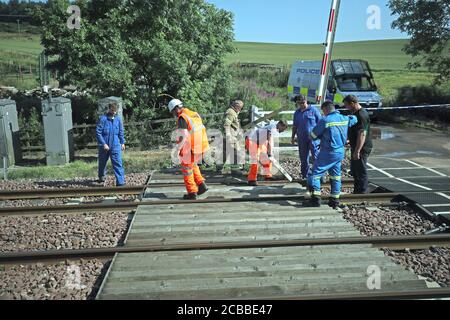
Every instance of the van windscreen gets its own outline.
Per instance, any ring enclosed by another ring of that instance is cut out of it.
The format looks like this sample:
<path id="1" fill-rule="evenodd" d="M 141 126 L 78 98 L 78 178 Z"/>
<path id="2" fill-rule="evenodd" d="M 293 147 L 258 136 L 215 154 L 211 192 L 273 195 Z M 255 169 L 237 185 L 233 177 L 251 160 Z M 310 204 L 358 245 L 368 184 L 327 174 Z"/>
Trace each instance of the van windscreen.
<path id="1" fill-rule="evenodd" d="M 334 76 L 353 75 L 364 75 L 368 77 L 372 77 L 372 75 L 368 65 L 366 61 L 358 60 L 336 60 L 332 61 Z"/>
<path id="2" fill-rule="evenodd" d="M 336 82 L 338 87 L 340 91 L 345 92 L 371 91 L 376 91 L 377 89 L 372 79 L 365 76 L 345 76 L 343 77 L 336 77 Z"/>

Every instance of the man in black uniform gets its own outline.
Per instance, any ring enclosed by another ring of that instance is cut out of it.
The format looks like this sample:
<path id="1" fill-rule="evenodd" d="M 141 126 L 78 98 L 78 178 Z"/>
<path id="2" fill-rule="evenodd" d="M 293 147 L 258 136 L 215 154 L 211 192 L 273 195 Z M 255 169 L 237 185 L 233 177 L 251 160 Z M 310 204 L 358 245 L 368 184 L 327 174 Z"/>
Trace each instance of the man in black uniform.
<path id="1" fill-rule="evenodd" d="M 349 128 L 349 134 L 348 134 L 350 142 L 352 156 L 351 163 L 351 171 L 354 178 L 354 194 L 364 194 L 368 192 L 368 182 L 367 163 L 373 147 L 370 131 L 370 117 L 368 111 L 361 107 L 356 96 L 350 95 L 344 98 L 344 102 L 345 106 L 353 115 L 357 117 L 358 121 L 357 125 Z"/>

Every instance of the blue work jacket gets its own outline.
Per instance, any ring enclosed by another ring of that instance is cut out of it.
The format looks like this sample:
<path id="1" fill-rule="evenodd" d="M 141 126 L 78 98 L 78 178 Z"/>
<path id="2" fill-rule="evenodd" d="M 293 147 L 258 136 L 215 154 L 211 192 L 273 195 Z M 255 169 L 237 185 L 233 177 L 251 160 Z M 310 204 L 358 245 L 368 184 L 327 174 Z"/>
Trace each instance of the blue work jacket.
<path id="1" fill-rule="evenodd" d="M 294 125 L 297 129 L 296 133 L 298 138 L 304 140 L 310 140 L 310 135 L 312 130 L 316 127 L 322 116 L 319 110 L 316 107 L 310 106 L 306 110 L 302 111 L 301 109 L 296 110 L 294 117 Z"/>
<path id="2" fill-rule="evenodd" d="M 321 151 L 328 152 L 340 152 L 345 150 L 345 146 L 347 142 L 348 132 L 348 128 L 353 126 L 357 124 L 357 118 L 353 116 L 346 116 L 341 114 L 337 111 L 336 111 L 324 117 L 320 120 L 317 126 L 313 129 L 311 133 L 311 137 L 315 140 L 320 139 Z"/>
<path id="3" fill-rule="evenodd" d="M 118 116 L 111 118 L 106 115 L 100 116 L 100 118 L 96 128 L 96 134 L 98 143 L 98 147 L 102 149 L 105 144 L 109 146 L 111 151 L 116 151 L 121 150 L 121 145 L 125 144 L 124 131 L 123 124 L 121 118 Z"/>

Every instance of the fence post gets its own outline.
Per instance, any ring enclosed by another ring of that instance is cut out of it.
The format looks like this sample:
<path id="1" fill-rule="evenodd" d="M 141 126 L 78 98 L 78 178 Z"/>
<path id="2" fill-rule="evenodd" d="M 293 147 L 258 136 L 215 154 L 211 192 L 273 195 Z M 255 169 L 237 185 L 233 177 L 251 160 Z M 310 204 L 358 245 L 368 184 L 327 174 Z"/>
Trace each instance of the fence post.
<path id="1" fill-rule="evenodd" d="M 253 105 L 252 107 L 251 118 L 251 123 L 255 122 L 259 117 L 258 118 L 259 112 L 259 111 L 258 107 L 257 107 Z"/>
<path id="2" fill-rule="evenodd" d="M 3 156 L 3 177 L 6 182 L 8 179 L 8 160 L 7 156 Z"/>

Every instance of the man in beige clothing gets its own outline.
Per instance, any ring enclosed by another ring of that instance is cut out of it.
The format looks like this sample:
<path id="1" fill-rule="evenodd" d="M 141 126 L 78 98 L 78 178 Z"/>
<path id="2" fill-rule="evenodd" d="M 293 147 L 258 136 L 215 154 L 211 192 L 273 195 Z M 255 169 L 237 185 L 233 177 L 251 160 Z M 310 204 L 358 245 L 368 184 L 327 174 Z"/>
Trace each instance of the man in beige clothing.
<path id="1" fill-rule="evenodd" d="M 242 149 L 241 144 L 242 132 L 241 125 L 239 119 L 239 114 L 242 110 L 244 106 L 243 101 L 239 100 L 233 100 L 230 104 L 230 106 L 226 112 L 224 122 L 225 139 L 224 144 L 224 165 L 239 165 L 239 170 L 244 168 L 241 160 L 242 156 L 241 157 Z M 222 172 L 226 171 L 223 167 Z"/>

